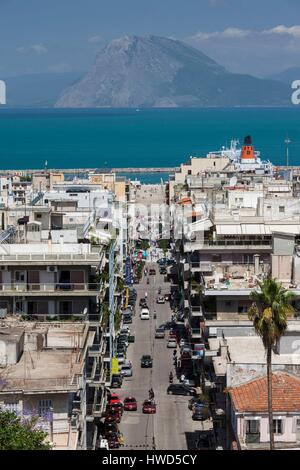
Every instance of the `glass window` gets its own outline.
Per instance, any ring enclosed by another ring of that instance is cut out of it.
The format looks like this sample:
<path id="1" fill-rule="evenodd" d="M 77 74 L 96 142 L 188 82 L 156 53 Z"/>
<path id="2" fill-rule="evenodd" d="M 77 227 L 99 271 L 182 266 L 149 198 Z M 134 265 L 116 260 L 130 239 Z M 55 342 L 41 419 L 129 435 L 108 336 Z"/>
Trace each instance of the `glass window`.
<path id="1" fill-rule="evenodd" d="M 283 434 L 283 420 L 281 419 L 274 419 L 273 422 L 273 430 L 274 434 Z"/>
<path id="2" fill-rule="evenodd" d="M 260 421 L 258 420 L 247 420 L 246 423 L 246 433 L 249 434 L 255 434 L 259 433 L 259 427 Z"/>
<path id="3" fill-rule="evenodd" d="M 52 400 L 48 399 L 43 399 L 45 400 L 39 400 L 39 415 L 40 417 L 44 416 L 50 412 L 53 407 L 52 404 Z"/>

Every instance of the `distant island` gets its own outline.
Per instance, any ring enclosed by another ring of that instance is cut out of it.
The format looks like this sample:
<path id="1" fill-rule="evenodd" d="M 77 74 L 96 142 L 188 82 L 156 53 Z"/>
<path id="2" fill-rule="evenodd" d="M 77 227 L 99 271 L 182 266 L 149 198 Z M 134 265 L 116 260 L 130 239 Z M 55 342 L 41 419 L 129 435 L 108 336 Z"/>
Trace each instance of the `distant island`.
<path id="1" fill-rule="evenodd" d="M 98 53 L 95 63 L 89 72 L 84 75 L 81 80 L 66 89 L 56 103 L 57 108 L 83 108 L 106 107 L 118 108 L 127 107 L 222 107 L 245 106 L 290 106 L 290 87 L 286 84 L 275 80 L 261 79 L 248 75 L 231 73 L 199 50 L 179 41 L 163 37 L 152 36 L 148 37 L 127 36 L 111 42 Z"/>
<path id="2" fill-rule="evenodd" d="M 291 76 L 295 76 L 295 68 L 277 75 L 263 79 L 244 74 L 232 73 L 200 51 L 180 41 L 163 37 L 152 36 L 146 37 L 126 36 L 122 38 L 113 40 L 99 51 L 94 64 L 89 71 L 83 71 L 60 73 L 40 73 L 11 77 L 4 77 L 7 87 L 7 107 L 60 108 L 154 108 L 255 107 L 282 107 L 291 105 L 291 90 L 289 80 Z"/>

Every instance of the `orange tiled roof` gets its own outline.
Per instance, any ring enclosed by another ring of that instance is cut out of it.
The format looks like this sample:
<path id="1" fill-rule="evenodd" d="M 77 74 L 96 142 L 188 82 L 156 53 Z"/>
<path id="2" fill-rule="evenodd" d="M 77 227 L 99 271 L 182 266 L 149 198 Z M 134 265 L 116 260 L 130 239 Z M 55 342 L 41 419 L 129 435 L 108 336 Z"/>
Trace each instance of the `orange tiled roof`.
<path id="1" fill-rule="evenodd" d="M 230 390 L 230 395 L 236 411 L 241 412 L 267 412 L 268 408 L 267 397 L 267 375 L 242 385 L 235 387 Z M 300 411 L 300 380 L 284 372 L 276 372 L 272 374 L 272 395 L 273 411 L 278 412 L 289 412 Z"/>

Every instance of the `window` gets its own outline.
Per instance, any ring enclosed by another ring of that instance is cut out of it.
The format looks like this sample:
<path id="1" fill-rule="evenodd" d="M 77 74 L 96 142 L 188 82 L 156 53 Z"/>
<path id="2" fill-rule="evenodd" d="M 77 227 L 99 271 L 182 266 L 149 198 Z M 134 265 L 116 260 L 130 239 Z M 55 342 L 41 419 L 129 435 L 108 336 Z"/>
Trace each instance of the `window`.
<path id="1" fill-rule="evenodd" d="M 42 214 L 36 214 L 36 218 L 39 219 L 43 218 L 42 217 Z"/>
<path id="2" fill-rule="evenodd" d="M 39 404 L 38 411 L 40 417 L 41 417 L 50 412 L 53 407 L 52 402 L 52 400 L 48 399 L 42 399 L 44 400 L 39 400 Z"/>
<path id="3" fill-rule="evenodd" d="M 259 433 L 260 429 L 259 430 L 260 421 L 258 420 L 246 420 L 246 434 L 255 434 Z"/>
<path id="4" fill-rule="evenodd" d="M 226 301 L 225 304 L 226 307 L 231 307 L 232 304 L 231 301 Z"/>
<path id="5" fill-rule="evenodd" d="M 273 419 L 273 430 L 274 434 L 279 435 L 283 434 L 283 420 L 281 419 Z"/>
<path id="6" fill-rule="evenodd" d="M 3 408 L 8 411 L 13 412 L 14 412 L 18 413 L 20 409 L 18 400 L 13 402 L 5 402 Z"/>
<path id="7" fill-rule="evenodd" d="M 23 271 L 16 271 L 15 274 L 15 280 L 20 282 L 25 282 L 25 272 Z"/>
<path id="8" fill-rule="evenodd" d="M 285 207 L 283 206 L 279 206 L 279 213 L 285 213 Z"/>

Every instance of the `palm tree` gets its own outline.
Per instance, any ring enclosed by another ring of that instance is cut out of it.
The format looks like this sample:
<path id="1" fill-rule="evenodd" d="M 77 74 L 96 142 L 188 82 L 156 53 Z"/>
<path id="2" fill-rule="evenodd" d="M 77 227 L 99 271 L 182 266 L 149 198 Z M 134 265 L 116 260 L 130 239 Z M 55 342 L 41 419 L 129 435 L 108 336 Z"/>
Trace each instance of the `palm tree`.
<path id="1" fill-rule="evenodd" d="M 291 304 L 295 296 L 286 290 L 276 279 L 268 278 L 259 283 L 259 290 L 252 292 L 250 296 L 253 303 L 248 312 L 248 317 L 253 323 L 256 333 L 261 337 L 267 356 L 267 371 L 268 393 L 268 409 L 269 419 L 270 441 L 270 450 L 274 450 L 274 437 L 273 422 L 272 399 L 272 351 L 279 343 L 280 339 L 284 334 L 287 328 L 287 318 L 293 314 L 294 310 Z"/>

